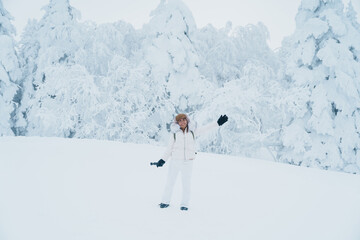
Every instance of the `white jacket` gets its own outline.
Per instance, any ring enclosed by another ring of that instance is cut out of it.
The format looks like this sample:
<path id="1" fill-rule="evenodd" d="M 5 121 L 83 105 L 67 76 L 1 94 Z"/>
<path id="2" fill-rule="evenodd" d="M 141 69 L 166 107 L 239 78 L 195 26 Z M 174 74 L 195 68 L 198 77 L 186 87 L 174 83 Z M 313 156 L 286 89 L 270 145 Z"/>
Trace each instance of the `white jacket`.
<path id="1" fill-rule="evenodd" d="M 214 129 L 218 127 L 217 122 L 211 123 L 202 127 L 198 128 L 194 127 L 188 120 L 189 131 L 183 132 L 180 127 L 176 122 L 171 125 L 171 134 L 168 146 L 162 158 L 165 162 L 171 157 L 176 160 L 194 160 L 196 155 L 196 138 L 202 134 L 210 130 L 210 129 Z"/>

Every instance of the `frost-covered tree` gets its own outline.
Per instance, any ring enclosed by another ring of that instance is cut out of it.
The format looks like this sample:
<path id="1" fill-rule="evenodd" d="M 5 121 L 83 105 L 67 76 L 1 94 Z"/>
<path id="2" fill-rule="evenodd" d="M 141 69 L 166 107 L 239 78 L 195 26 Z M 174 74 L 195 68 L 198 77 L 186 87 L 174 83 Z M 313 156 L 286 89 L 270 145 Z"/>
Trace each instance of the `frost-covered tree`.
<path id="1" fill-rule="evenodd" d="M 163 113 L 171 111 L 169 108 L 170 104 L 159 100 L 157 93 L 161 91 L 160 84 L 149 77 L 151 72 L 149 64 L 144 61 L 144 55 L 141 44 L 146 35 L 140 31 L 136 31 L 131 25 L 121 21 L 114 23 L 97 25 L 93 23 L 86 23 L 82 31 L 86 32 L 88 37 L 84 42 L 83 47 L 76 53 L 76 58 L 79 63 L 85 66 L 88 71 L 94 75 L 96 83 L 100 92 L 99 104 L 101 105 L 101 111 L 94 117 L 99 124 L 97 132 L 93 137 L 104 139 L 118 140 L 143 143 L 161 139 L 160 134 L 165 133 L 166 129 L 165 119 Z"/>
<path id="2" fill-rule="evenodd" d="M 277 138 L 280 126 L 282 114 L 279 101 L 281 92 L 281 88 L 276 79 L 276 74 L 279 64 L 277 57 L 267 44 L 269 34 L 265 26 L 261 23 L 254 25 L 250 24 L 244 27 L 239 26 L 232 29 L 232 25 L 229 21 L 224 28 L 216 29 L 209 25 L 196 32 L 194 42 L 200 59 L 199 70 L 212 83 L 219 88 L 210 95 L 203 107 L 195 116 L 199 123 L 206 123 L 224 113 L 230 115 L 230 121 L 226 128 L 222 128 L 217 137 L 201 138 L 199 144 L 201 150 L 222 153 L 247 155 L 253 157 L 264 157 L 262 149 L 265 149 L 267 157 L 274 158 L 266 148 L 271 148 L 278 143 Z"/>
<path id="3" fill-rule="evenodd" d="M 28 123 L 27 119 L 28 109 L 30 106 L 30 101 L 34 96 L 36 88 L 35 81 L 35 74 L 37 70 L 37 59 L 40 45 L 37 39 L 37 30 L 38 24 L 36 20 L 32 20 L 27 23 L 24 32 L 21 37 L 20 44 L 19 42 L 20 47 L 19 56 L 21 68 L 23 73 L 23 77 L 20 83 L 21 100 L 19 106 L 16 111 L 16 116 L 15 129 L 17 135 L 26 135 L 26 131 Z"/>
<path id="4" fill-rule="evenodd" d="M 61 65 L 49 66 L 46 70 L 46 76 L 52 81 L 46 81 L 38 88 L 34 99 L 30 99 L 31 106 L 28 131 L 29 135 L 46 136 L 70 137 L 87 138 L 96 138 L 98 125 L 93 116 L 101 110 L 98 104 L 99 93 L 92 76 L 88 74 L 85 68 L 77 64 L 68 66 Z"/>
<path id="5" fill-rule="evenodd" d="M 2 0 L 0 0 L 0 136 L 7 135 L 13 135 L 14 120 L 14 116 L 15 108 L 19 102 L 19 95 L 17 94 L 18 88 L 18 84 L 21 77 L 21 73 L 18 59 L 17 54 L 15 50 L 15 43 L 14 39 L 15 29 L 11 22 L 13 18 L 9 13 L 3 6 Z"/>
<path id="6" fill-rule="evenodd" d="M 351 23 L 353 28 L 351 32 L 350 30 L 347 40 L 349 40 L 352 38 L 356 38 L 359 36 L 360 30 L 360 25 L 357 19 L 357 13 L 354 8 L 352 4 L 352 1 L 350 1 L 346 10 L 346 15 L 348 19 L 349 19 Z M 351 47 L 350 46 L 350 51 L 351 51 L 355 59 L 358 60 L 360 59 L 360 52 L 359 45 L 359 41 L 357 41 L 357 43 L 350 43 Z M 351 46 L 354 44 L 356 44 L 356 47 Z"/>
<path id="7" fill-rule="evenodd" d="M 91 124 L 92 120 L 88 118 L 96 112 L 95 104 L 96 90 L 93 77 L 88 74 L 85 68 L 78 65 L 75 60 L 75 55 L 82 43 L 82 35 L 77 20 L 79 15 L 78 11 L 71 7 L 68 0 L 51 0 L 49 4 L 44 8 L 45 14 L 39 22 L 35 21 L 29 23 L 22 38 L 21 55 L 23 58 L 23 67 L 26 77 L 22 85 L 24 90 L 21 111 L 21 115 L 25 117 L 27 134 L 31 135 L 73 137 L 87 124 Z M 19 129 L 24 128 L 24 121 L 18 124 Z M 63 119 L 60 125 L 56 119 Z M 81 136 L 86 135 L 86 133 L 82 133 Z"/>
<path id="8" fill-rule="evenodd" d="M 355 28 L 359 31 L 360 31 L 360 25 L 358 21 L 357 20 L 357 13 L 354 8 L 352 2 L 353 1 L 350 1 L 347 8 L 346 13 L 346 15 L 349 19 L 354 27 Z"/>
<path id="9" fill-rule="evenodd" d="M 282 140 L 283 148 L 279 156 L 282 161 L 304 166 L 315 166 L 326 169 L 341 170 L 354 173 L 360 172 L 360 79 L 360 62 L 357 54 L 360 48 L 360 34 L 349 19 L 344 15 L 342 0 L 303 0 L 296 18 L 297 27 L 295 33 L 290 37 L 284 40 L 281 54 L 285 68 L 283 69 L 284 83 L 288 85 L 288 94 L 285 98 L 286 102 L 285 108 L 290 116 L 286 125 L 283 129 Z"/>
<path id="10" fill-rule="evenodd" d="M 223 86 L 225 82 L 229 81 L 231 79 L 238 78 L 241 74 L 241 65 L 238 61 L 240 57 L 237 50 L 239 46 L 234 44 L 231 37 L 229 36 L 232 26 L 231 22 L 228 22 L 226 27 L 218 30 L 211 25 L 210 24 L 195 32 L 194 43 L 199 56 L 199 70 L 201 74 L 205 76 L 208 81 L 210 81 L 219 87 Z"/>
<path id="11" fill-rule="evenodd" d="M 139 38 L 137 33 L 131 25 L 122 21 L 117 21 L 119 22 L 102 24 L 98 25 L 91 22 L 86 22 L 81 25 L 81 32 L 87 37 L 82 39 L 83 42 L 80 49 L 76 52 L 76 62 L 86 67 L 87 70 L 92 74 L 98 76 L 107 76 L 109 72 L 109 67 L 110 63 L 115 56 L 122 56 L 128 59 L 132 56 L 134 51 L 137 51 L 140 47 Z"/>
<path id="12" fill-rule="evenodd" d="M 274 69 L 274 70 L 278 68 L 278 62 L 274 53 L 269 47 L 267 43 L 269 36 L 267 28 L 261 23 L 254 25 L 250 24 L 245 26 L 246 27 L 239 26 L 232 29 L 232 25 L 229 21 L 225 27 L 220 29 L 215 29 L 213 26 L 209 25 L 196 32 L 194 41 L 197 51 L 200 56 L 200 60 L 199 67 L 201 74 L 218 86 L 222 86 L 228 81 L 232 79 L 236 79 L 243 75 L 242 70 L 248 61 L 259 61 L 265 63 Z"/>
<path id="13" fill-rule="evenodd" d="M 272 152 L 273 146 L 279 144 L 278 141 L 279 130 L 282 119 L 281 102 L 280 102 L 282 90 L 276 78 L 276 72 L 264 62 L 256 61 L 248 61 L 242 70 L 242 76 L 237 79 L 233 79 L 225 83 L 223 87 L 219 88 L 211 99 L 209 98 L 204 108 L 196 114 L 196 119 L 201 123 L 213 121 L 221 114 L 227 114 L 230 120 L 226 128 L 221 128 L 216 137 L 210 136 L 199 140 L 199 146 L 203 151 L 207 151 L 237 155 L 245 155 L 251 157 L 265 157 L 264 150 L 267 158 L 273 159 Z"/>
<path id="14" fill-rule="evenodd" d="M 128 142 L 147 143 L 153 140 L 159 140 L 159 132 L 162 128 L 159 123 L 165 123 L 165 119 L 153 119 L 157 97 L 150 91 L 151 79 L 147 77 L 149 70 L 149 66 L 144 62 L 133 62 L 122 56 L 114 56 L 109 65 L 109 74 L 100 80 L 101 90 L 102 95 L 101 100 L 102 104 L 101 111 L 96 116 L 96 121 L 100 122 L 101 128 L 99 132 L 101 138 L 115 140 L 120 140 Z"/>
<path id="15" fill-rule="evenodd" d="M 151 70 L 150 76 L 159 88 L 157 95 L 160 101 L 170 102 L 174 107 L 176 111 L 187 112 L 191 112 L 200 108 L 204 102 L 205 98 L 212 87 L 199 73 L 198 64 L 199 60 L 193 42 L 193 37 L 196 30 L 196 25 L 190 11 L 181 0 L 162 0 L 158 7 L 152 12 L 150 22 L 144 28 L 144 33 L 147 37 L 144 41 L 145 60 L 149 63 Z"/>

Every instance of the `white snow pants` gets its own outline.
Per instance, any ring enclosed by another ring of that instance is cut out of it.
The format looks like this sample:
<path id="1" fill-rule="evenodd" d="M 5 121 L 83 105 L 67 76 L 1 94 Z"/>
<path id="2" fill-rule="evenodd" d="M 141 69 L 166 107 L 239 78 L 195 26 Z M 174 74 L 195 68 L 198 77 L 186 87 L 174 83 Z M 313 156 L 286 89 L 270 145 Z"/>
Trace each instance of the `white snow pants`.
<path id="1" fill-rule="evenodd" d="M 181 173 L 182 181 L 182 190 L 183 188 L 181 206 L 188 207 L 190 199 L 191 189 L 191 180 L 193 164 L 193 160 L 182 160 L 172 159 L 169 164 L 169 169 L 168 174 L 167 181 L 163 195 L 162 199 L 162 203 L 169 204 L 170 202 L 174 186 L 179 172 Z"/>

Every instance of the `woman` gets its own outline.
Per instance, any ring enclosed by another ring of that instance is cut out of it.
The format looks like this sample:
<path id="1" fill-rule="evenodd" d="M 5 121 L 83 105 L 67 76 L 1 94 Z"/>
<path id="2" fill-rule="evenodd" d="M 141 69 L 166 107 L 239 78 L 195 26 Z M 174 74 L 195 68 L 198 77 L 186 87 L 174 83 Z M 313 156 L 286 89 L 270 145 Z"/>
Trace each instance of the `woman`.
<path id="1" fill-rule="evenodd" d="M 169 170 L 166 184 L 161 203 L 159 204 L 160 208 L 166 208 L 169 206 L 173 189 L 178 173 L 180 172 L 182 176 L 182 182 L 183 192 L 181 205 L 180 209 L 187 212 L 190 198 L 191 180 L 193 161 L 196 155 L 195 144 L 196 137 L 209 130 L 220 126 L 225 123 L 229 118 L 225 115 L 220 117 L 217 122 L 211 123 L 201 128 L 197 128 L 191 125 L 190 120 L 186 114 L 178 114 L 176 117 L 174 122 L 171 126 L 172 134 L 170 138 L 169 144 L 162 158 L 155 164 L 159 167 L 162 167 L 171 156 L 172 160 L 170 161 Z"/>

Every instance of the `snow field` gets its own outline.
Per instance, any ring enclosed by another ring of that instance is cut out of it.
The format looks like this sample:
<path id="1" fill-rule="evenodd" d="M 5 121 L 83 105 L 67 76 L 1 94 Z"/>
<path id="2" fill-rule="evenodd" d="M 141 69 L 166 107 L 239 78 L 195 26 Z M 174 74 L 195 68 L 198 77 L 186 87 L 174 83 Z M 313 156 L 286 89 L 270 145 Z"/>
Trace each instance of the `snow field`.
<path id="1" fill-rule="evenodd" d="M 173 200 L 169 209 L 159 209 L 157 205 L 160 201 L 167 173 L 167 163 L 163 169 L 148 165 L 152 161 L 157 161 L 165 148 L 154 146 L 104 141 L 49 138 L 2 137 L 0 141 L 0 240 L 26 240 L 119 239 L 237 239 L 299 239 L 356 240 L 360 238 L 360 178 L 356 175 L 298 167 L 266 161 L 212 154 L 200 153 L 194 165 L 193 178 L 192 201 L 189 212 L 180 212 L 181 186 L 179 178 L 174 190 Z"/>

